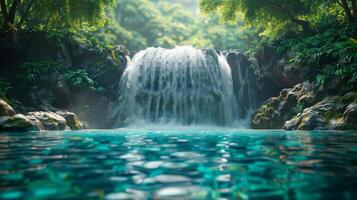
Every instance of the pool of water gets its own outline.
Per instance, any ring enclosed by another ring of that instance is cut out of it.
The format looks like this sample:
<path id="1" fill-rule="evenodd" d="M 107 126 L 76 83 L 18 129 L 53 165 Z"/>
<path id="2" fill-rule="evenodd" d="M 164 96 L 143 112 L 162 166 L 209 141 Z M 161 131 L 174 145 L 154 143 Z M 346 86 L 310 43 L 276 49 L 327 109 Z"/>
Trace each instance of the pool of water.
<path id="1" fill-rule="evenodd" d="M 0 133 L 0 199 L 153 199 L 175 199 L 179 200 L 190 199 L 309 199 L 357 199 L 357 132 L 305 132 L 226 130 L 164 130 L 160 131 L 148 130 L 121 130 L 101 131 L 103 130 L 29 133 Z"/>

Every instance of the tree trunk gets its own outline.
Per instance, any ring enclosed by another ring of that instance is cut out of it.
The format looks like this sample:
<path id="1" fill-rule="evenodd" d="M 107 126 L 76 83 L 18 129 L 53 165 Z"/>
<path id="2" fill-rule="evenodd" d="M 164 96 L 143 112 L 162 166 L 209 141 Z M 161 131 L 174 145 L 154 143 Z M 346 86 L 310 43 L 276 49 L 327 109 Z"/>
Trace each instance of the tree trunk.
<path id="1" fill-rule="evenodd" d="M 309 22 L 307 21 L 303 21 L 305 20 L 298 19 L 292 16 L 290 16 L 290 19 L 292 22 L 301 26 L 304 33 L 310 34 L 314 33 L 314 31 Z"/>
<path id="2" fill-rule="evenodd" d="M 298 25 L 300 25 L 304 33 L 309 34 L 311 34 L 315 32 L 308 21 L 302 20 L 297 18 L 293 15 L 286 9 L 279 4 L 275 2 L 271 1 L 270 3 L 279 9 L 289 17 L 290 21 Z"/>
<path id="3" fill-rule="evenodd" d="M 30 13 L 30 11 L 32 7 L 35 0 L 32 0 L 28 5 L 25 11 L 21 17 L 20 22 L 19 20 L 18 27 L 20 28 L 22 25 L 27 19 Z"/>
<path id="4" fill-rule="evenodd" d="M 353 10 L 352 15 L 354 19 L 354 22 L 356 25 L 357 21 L 357 0 L 351 0 L 351 4 L 352 10 L 352 12 Z"/>
<path id="5" fill-rule="evenodd" d="M 340 0 L 342 1 L 337 0 L 337 1 L 344 10 L 345 15 L 347 20 L 350 26 L 351 25 L 352 27 L 353 23 L 353 16 L 350 9 L 348 4 L 347 1 L 348 0 Z M 355 0 L 351 0 L 353 1 Z"/>
<path id="6" fill-rule="evenodd" d="M 13 0 L 13 2 L 10 8 L 8 16 L 9 20 L 9 23 L 12 25 L 16 24 L 15 23 L 16 14 L 18 6 L 21 0 Z"/>
<path id="7" fill-rule="evenodd" d="M 5 0 L 0 0 L 0 7 L 1 13 L 3 17 L 3 26 L 5 27 L 8 22 L 8 17 L 7 8 Z"/>

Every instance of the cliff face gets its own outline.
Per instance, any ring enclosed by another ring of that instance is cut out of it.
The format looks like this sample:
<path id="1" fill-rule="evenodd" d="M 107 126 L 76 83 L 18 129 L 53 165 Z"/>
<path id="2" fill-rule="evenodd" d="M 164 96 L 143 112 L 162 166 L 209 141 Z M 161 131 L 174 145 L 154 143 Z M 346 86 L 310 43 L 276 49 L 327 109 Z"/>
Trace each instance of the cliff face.
<path id="1" fill-rule="evenodd" d="M 121 47 L 109 48 L 97 46 L 89 42 L 80 41 L 68 36 L 64 35 L 57 36 L 49 33 L 37 32 L 23 32 L 19 33 L 16 46 L 8 43 L 6 32 L 1 32 L 2 40 L 0 43 L 0 52 L 1 58 L 0 60 L 1 70 L 0 80 L 8 85 L 4 96 L 17 112 L 24 113 L 36 111 L 44 111 L 57 112 L 60 110 L 69 110 L 76 113 L 81 119 L 87 122 L 91 128 L 107 128 L 106 117 L 109 111 L 109 106 L 112 101 L 117 98 L 119 80 L 127 62 L 125 49 Z"/>
<path id="2" fill-rule="evenodd" d="M 233 85 L 233 92 L 237 102 L 238 106 L 238 118 L 243 119 L 248 118 L 251 111 L 256 108 L 259 102 L 258 95 L 257 77 L 251 62 L 249 60 L 244 54 L 236 50 L 231 50 L 224 53 L 226 57 L 231 70 Z"/>

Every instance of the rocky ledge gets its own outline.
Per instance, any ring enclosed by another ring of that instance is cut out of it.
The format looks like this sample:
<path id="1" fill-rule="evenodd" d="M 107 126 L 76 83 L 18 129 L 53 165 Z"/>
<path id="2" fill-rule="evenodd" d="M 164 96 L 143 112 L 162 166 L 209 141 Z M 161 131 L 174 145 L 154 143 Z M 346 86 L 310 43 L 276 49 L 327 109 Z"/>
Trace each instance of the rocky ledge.
<path id="1" fill-rule="evenodd" d="M 66 111 L 58 111 L 54 112 L 48 111 L 44 111 L 30 112 L 23 114 L 17 114 L 13 108 L 6 102 L 2 99 L 0 99 L 0 131 L 29 131 L 52 130 L 79 130 L 84 128 L 84 125 L 74 113 Z"/>
<path id="2" fill-rule="evenodd" d="M 273 97 L 268 100 L 253 114 L 251 123 L 253 128 L 258 129 L 281 129 L 281 128 L 289 130 L 353 130 L 357 129 L 357 92 L 352 92 L 341 95 L 328 96 L 315 83 L 305 82 L 292 88 L 282 90 L 278 97 Z"/>

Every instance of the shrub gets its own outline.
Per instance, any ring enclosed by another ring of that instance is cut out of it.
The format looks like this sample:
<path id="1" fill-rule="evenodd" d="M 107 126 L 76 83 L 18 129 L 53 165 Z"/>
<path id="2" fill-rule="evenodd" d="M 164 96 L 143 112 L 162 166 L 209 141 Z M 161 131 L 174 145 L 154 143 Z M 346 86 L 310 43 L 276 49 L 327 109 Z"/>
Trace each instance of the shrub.
<path id="1" fill-rule="evenodd" d="M 99 87 L 98 83 L 91 78 L 90 77 L 88 73 L 83 69 L 79 69 L 77 70 L 69 70 L 65 72 L 64 77 L 69 83 L 71 85 L 75 87 L 79 87 L 88 88 L 92 90 L 100 92 L 105 90 L 103 89 L 105 88 Z"/>

